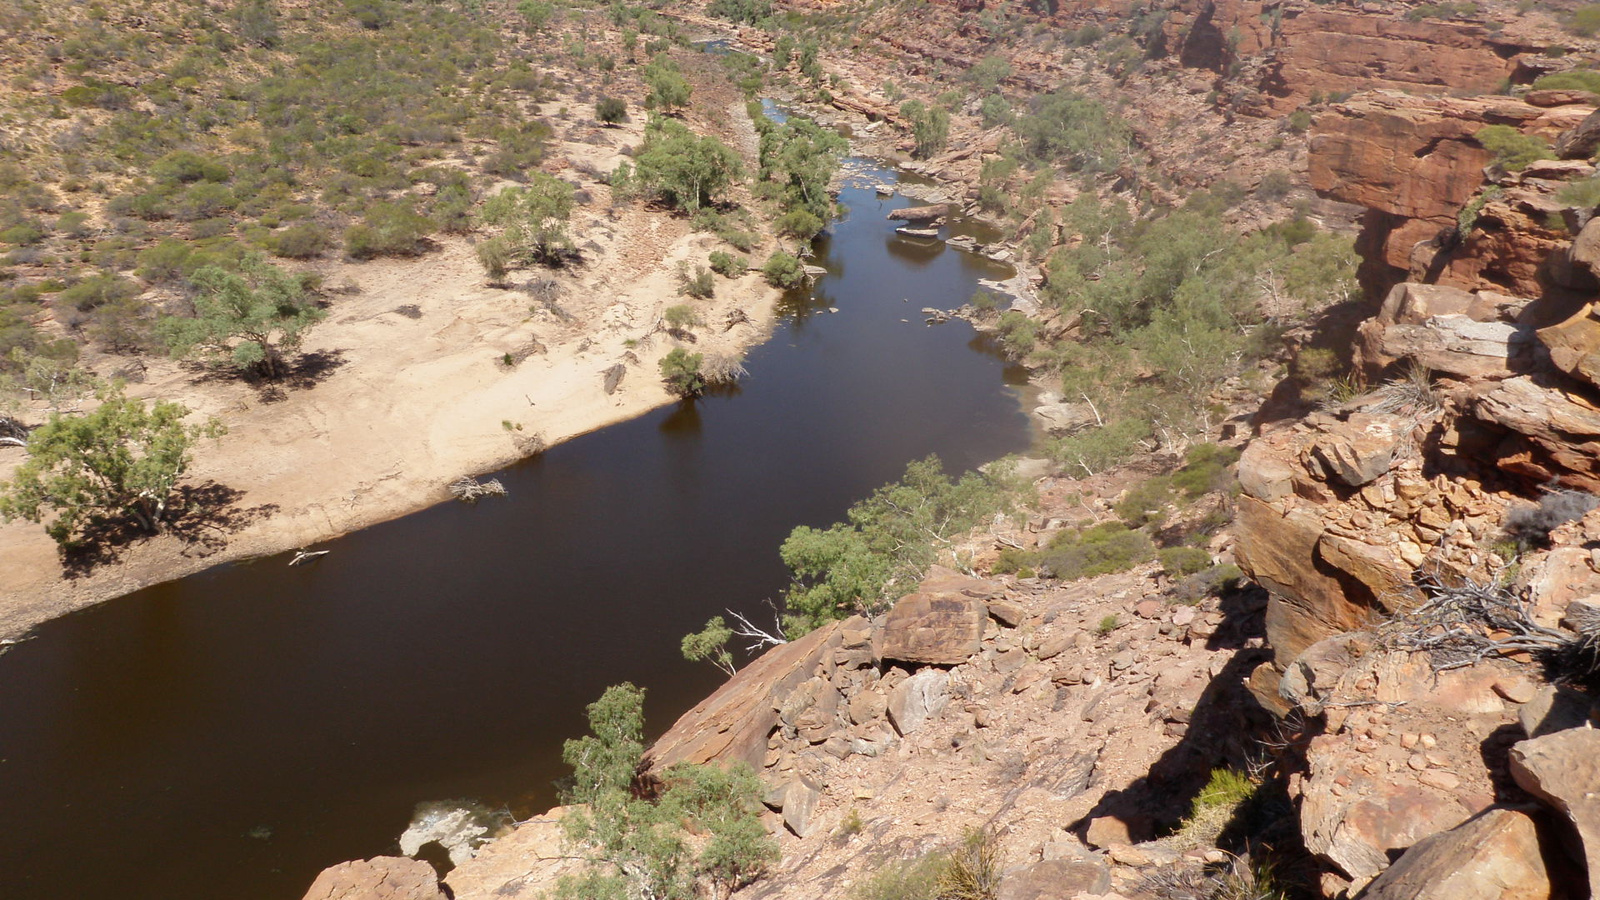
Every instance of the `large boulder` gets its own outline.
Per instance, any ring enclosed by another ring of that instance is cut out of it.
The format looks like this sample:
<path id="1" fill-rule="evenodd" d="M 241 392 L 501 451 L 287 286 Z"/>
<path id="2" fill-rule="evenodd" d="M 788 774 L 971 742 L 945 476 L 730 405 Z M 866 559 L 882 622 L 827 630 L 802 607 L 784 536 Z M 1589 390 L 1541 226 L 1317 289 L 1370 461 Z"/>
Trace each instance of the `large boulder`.
<path id="1" fill-rule="evenodd" d="M 1456 801 L 1405 782 L 1376 779 L 1360 793 L 1340 792 L 1334 779 L 1315 776 L 1308 781 L 1302 797 L 1300 818 L 1306 846 L 1313 854 L 1339 868 L 1358 889 L 1386 869 L 1397 852 L 1405 850 L 1424 837 L 1455 826 L 1467 817 L 1467 811 Z"/>
<path id="2" fill-rule="evenodd" d="M 939 669 L 925 669 L 893 687 L 888 699 L 887 710 L 890 721 L 901 735 L 908 735 L 917 731 L 931 719 L 939 715 L 948 705 L 951 698 L 949 673 Z"/>
<path id="3" fill-rule="evenodd" d="M 1410 426 L 1396 417 L 1359 414 L 1352 415 L 1346 427 L 1327 432 L 1312 449 L 1328 474 L 1350 487 L 1359 487 L 1377 479 L 1389 471 L 1400 437 L 1400 431 Z"/>
<path id="4" fill-rule="evenodd" d="M 1557 140 L 1554 149 L 1557 156 L 1564 160 L 1584 160 L 1593 156 L 1596 150 L 1600 150 L 1600 109 L 1590 114 L 1579 123 L 1561 134 Z"/>
<path id="5" fill-rule="evenodd" d="M 1555 385 L 1545 386 L 1525 375 L 1501 381 L 1490 390 L 1473 395 L 1470 410 L 1476 418 L 1516 434 L 1513 440 L 1504 442 L 1492 460 L 1502 469 L 1532 481 L 1547 482 L 1560 478 L 1566 486 L 1600 491 L 1600 407 L 1587 397 Z"/>
<path id="6" fill-rule="evenodd" d="M 447 896 L 440 888 L 435 870 L 428 862 L 401 857 L 376 857 L 369 860 L 355 860 L 331 866 L 320 873 L 304 896 L 304 900 L 446 900 Z"/>
<path id="7" fill-rule="evenodd" d="M 1589 728 L 1574 728 L 1519 742 L 1510 751 L 1510 771 L 1518 785 L 1543 801 L 1563 817 L 1570 828 L 1566 837 L 1576 857 L 1584 861 L 1591 896 L 1600 896 L 1600 731 Z"/>
<path id="8" fill-rule="evenodd" d="M 1535 821 L 1526 811 L 1493 807 L 1454 828 L 1422 839 L 1372 882 L 1362 896 L 1364 900 L 1549 900 L 1571 896 L 1558 871 L 1554 879 L 1546 864 Z"/>
<path id="9" fill-rule="evenodd" d="M 1549 350 L 1551 362 L 1562 371 L 1595 385 L 1600 385 L 1600 305 L 1589 304 L 1565 321 L 1537 331 L 1538 340 Z M 1584 230 L 1585 235 L 1594 230 L 1595 262 L 1600 263 L 1600 220 L 1596 218 Z"/>
<path id="10" fill-rule="evenodd" d="M 926 579 L 919 591 L 901 598 L 887 615 L 878 636 L 875 652 L 880 659 L 910 663 L 953 666 L 964 662 L 978 650 L 984 634 L 989 611 L 982 599 L 966 589 L 966 581 L 985 586 L 988 582 L 956 576 Z"/>
<path id="11" fill-rule="evenodd" d="M 779 711 L 791 693 L 814 676 L 816 669 L 840 642 L 840 631 L 861 621 L 851 620 L 827 624 L 795 641 L 772 648 L 743 669 L 710 696 L 682 716 L 653 746 L 647 755 L 647 762 L 656 771 L 680 762 L 699 763 L 745 761 L 758 770 L 763 764 L 770 734 L 780 723 Z"/>
<path id="12" fill-rule="evenodd" d="M 476 857 L 452 870 L 446 878 L 446 886 L 454 900 L 534 900 L 547 896 L 562 876 L 576 873 L 586 863 L 574 855 L 566 839 L 562 819 L 575 808 L 557 807 L 542 815 L 521 823 L 509 834 L 497 838 L 483 847 Z"/>
<path id="13" fill-rule="evenodd" d="M 1239 565 L 1273 595 L 1266 614 L 1266 631 L 1280 664 L 1293 659 L 1322 638 L 1361 628 L 1371 616 L 1370 606 L 1347 593 L 1346 582 L 1351 580 L 1321 557 L 1317 547 L 1326 529 L 1315 511 L 1296 507 L 1284 514 L 1270 504 L 1245 495 L 1239 499 L 1235 521 L 1236 555 Z"/>

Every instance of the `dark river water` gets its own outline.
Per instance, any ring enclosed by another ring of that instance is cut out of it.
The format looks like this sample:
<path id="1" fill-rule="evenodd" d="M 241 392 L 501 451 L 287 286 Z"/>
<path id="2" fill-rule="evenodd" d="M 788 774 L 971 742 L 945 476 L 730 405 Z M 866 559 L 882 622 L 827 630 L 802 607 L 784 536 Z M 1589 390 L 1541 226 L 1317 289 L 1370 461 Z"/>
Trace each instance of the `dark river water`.
<path id="1" fill-rule="evenodd" d="M 746 360 L 750 375 L 736 392 L 662 410 L 569 442 L 499 474 L 509 498 L 439 506 L 320 546 L 332 552 L 313 565 L 288 568 L 284 556 L 224 567 L 127 596 L 44 625 L 0 658 L 0 898 L 297 900 L 320 868 L 345 859 L 392 853 L 418 802 L 470 797 L 524 814 L 552 804 L 562 741 L 584 732 L 583 708 L 608 685 L 628 679 L 648 688 L 648 728 L 657 733 L 718 683 L 717 672 L 682 660 L 678 640 L 727 607 L 759 614 L 787 581 L 777 548 L 793 525 L 836 522 L 852 502 L 899 475 L 908 461 L 936 451 L 953 472 L 1026 447 L 1029 432 L 1012 387 L 1022 379 L 962 322 L 926 328 L 920 308 L 957 306 L 974 292 L 978 278 L 1010 274 L 975 256 L 897 237 L 884 212 L 912 202 L 857 186 L 843 192 L 851 213 L 817 243 L 817 261 L 829 270 L 814 289 L 789 297 L 776 335 Z M 867 181 L 894 181 L 893 171 L 877 170 Z"/>

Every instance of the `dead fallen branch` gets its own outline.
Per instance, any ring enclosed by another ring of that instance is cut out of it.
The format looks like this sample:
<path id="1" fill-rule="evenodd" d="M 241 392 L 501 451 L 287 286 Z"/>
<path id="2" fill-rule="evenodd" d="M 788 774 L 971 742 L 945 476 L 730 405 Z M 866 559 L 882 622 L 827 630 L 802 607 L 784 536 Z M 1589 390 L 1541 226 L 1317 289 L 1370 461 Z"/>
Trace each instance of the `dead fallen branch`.
<path id="1" fill-rule="evenodd" d="M 470 476 L 462 476 L 449 484 L 448 489 L 452 496 L 459 501 L 473 503 L 486 496 L 505 496 L 508 492 L 498 479 L 492 479 L 486 482 L 481 482 Z"/>

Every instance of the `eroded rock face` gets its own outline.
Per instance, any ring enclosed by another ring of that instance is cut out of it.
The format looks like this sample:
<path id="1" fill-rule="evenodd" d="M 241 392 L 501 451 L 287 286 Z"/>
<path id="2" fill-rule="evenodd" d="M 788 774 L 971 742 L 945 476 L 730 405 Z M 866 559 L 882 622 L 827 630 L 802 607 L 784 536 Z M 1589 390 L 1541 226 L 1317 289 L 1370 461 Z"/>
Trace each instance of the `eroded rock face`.
<path id="1" fill-rule="evenodd" d="M 833 622 L 799 639 L 775 648 L 756 659 L 705 700 L 683 715 L 655 744 L 649 754 L 649 765 L 663 769 L 679 762 L 702 763 L 714 760 L 741 760 L 759 768 L 766 753 L 768 737 L 779 724 L 780 701 L 813 675 L 818 663 L 842 640 L 840 634 L 851 622 Z"/>
<path id="2" fill-rule="evenodd" d="M 376 857 L 368 860 L 358 860 L 341 863 L 324 870 L 317 878 L 304 896 L 304 900 L 446 900 L 447 895 L 440 890 L 435 870 L 427 862 L 401 857 Z"/>
<path id="3" fill-rule="evenodd" d="M 1574 728 L 1523 741 L 1512 748 L 1510 758 L 1511 773 L 1518 785 L 1543 801 L 1564 818 L 1571 829 L 1567 835 L 1577 857 L 1585 862 L 1591 896 L 1600 896 L 1600 731 L 1588 728 Z"/>
<path id="4" fill-rule="evenodd" d="M 1537 297 L 1552 280 L 1585 290 L 1565 264 L 1566 226 L 1552 227 L 1551 220 L 1561 220 L 1562 206 L 1553 197 L 1563 182 L 1584 176 L 1585 166 L 1534 168 L 1506 178 L 1496 193 L 1483 194 L 1477 215 L 1462 233 L 1461 211 L 1485 189 L 1483 170 L 1493 158 L 1474 138 L 1488 124 L 1506 125 L 1553 142 L 1581 125 L 1592 110 L 1586 106 L 1543 107 L 1505 97 L 1422 97 L 1376 90 L 1335 106 L 1316 120 L 1310 145 L 1309 173 L 1312 186 L 1320 195 L 1368 208 L 1361 245 L 1370 249 L 1365 281 L 1369 290 L 1384 290 L 1405 278 L 1475 289 L 1500 289 Z"/>
<path id="5" fill-rule="evenodd" d="M 1526 811 L 1494 807 L 1447 831 L 1422 839 L 1373 882 L 1362 896 L 1368 900 L 1548 900 L 1570 896 L 1558 870 L 1555 879 L 1547 868 L 1536 822 Z"/>

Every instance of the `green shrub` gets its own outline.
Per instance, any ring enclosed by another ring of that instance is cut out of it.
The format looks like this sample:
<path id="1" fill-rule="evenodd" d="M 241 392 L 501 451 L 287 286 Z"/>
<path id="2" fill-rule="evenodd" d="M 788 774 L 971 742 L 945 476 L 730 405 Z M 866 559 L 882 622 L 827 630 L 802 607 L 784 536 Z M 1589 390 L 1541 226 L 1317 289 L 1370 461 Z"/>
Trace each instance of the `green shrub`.
<path id="1" fill-rule="evenodd" d="M 1199 547 L 1168 547 L 1159 551 L 1157 557 L 1165 573 L 1173 578 L 1190 575 L 1203 571 L 1211 567 L 1211 559 L 1209 553 Z"/>
<path id="2" fill-rule="evenodd" d="M 193 251 L 186 242 L 169 238 L 141 252 L 138 256 L 140 277 L 152 282 L 162 282 L 176 279 L 188 271 L 187 263 Z"/>
<path id="3" fill-rule="evenodd" d="M 5 243 L 17 246 L 25 246 L 38 243 L 44 239 L 47 233 L 35 223 L 25 222 L 0 230 L 0 243 Z"/>
<path id="4" fill-rule="evenodd" d="M 1566 206 L 1584 209 L 1593 209 L 1600 206 L 1600 177 L 1592 177 L 1581 181 L 1569 182 L 1561 187 L 1556 194 L 1556 199 Z"/>
<path id="5" fill-rule="evenodd" d="M 1007 356 L 1014 360 L 1023 360 L 1033 353 L 1037 345 L 1037 322 L 1020 311 L 1008 310 L 1002 314 L 997 325 L 997 335 Z"/>
<path id="6" fill-rule="evenodd" d="M 1593 36 L 1600 28 L 1600 4 L 1586 4 L 1574 10 L 1567 24 L 1568 29 L 1575 34 L 1586 37 Z"/>
<path id="7" fill-rule="evenodd" d="M 1232 482 L 1227 468 L 1239 459 L 1240 453 L 1238 449 L 1217 444 L 1205 443 L 1192 446 L 1186 457 L 1185 463 L 1172 477 L 1172 485 L 1192 500 L 1210 491 L 1228 488 Z"/>
<path id="8" fill-rule="evenodd" d="M 1224 591 L 1236 585 L 1244 576 L 1242 570 L 1232 563 L 1212 567 L 1184 577 L 1170 588 L 1170 594 L 1174 602 L 1190 604 L 1197 603 L 1207 597 L 1218 596 Z"/>
<path id="9" fill-rule="evenodd" d="M 691 276 L 686 265 L 678 272 L 679 282 L 679 293 L 697 299 L 710 299 L 714 294 L 715 286 L 712 272 L 703 266 L 697 266 L 695 271 Z"/>
<path id="10" fill-rule="evenodd" d="M 1190 812 L 1178 828 L 1178 842 L 1190 846 L 1213 846 L 1225 828 L 1256 795 L 1260 785 L 1246 774 L 1232 769 L 1219 768 L 1213 770 L 1206 785 L 1192 802 Z"/>
<path id="11" fill-rule="evenodd" d="M 1015 116 L 1010 103 L 1001 94 L 991 94 L 983 100 L 980 109 L 980 115 L 985 126 L 990 127 L 1009 124 L 1014 121 Z"/>
<path id="12" fill-rule="evenodd" d="M 1114 614 L 1110 614 L 1102 618 L 1096 628 L 1096 633 L 1103 637 L 1108 636 L 1116 630 L 1121 624 L 1118 616 Z"/>
<path id="13" fill-rule="evenodd" d="M 141 291 L 137 283 L 114 273 L 106 272 L 86 279 L 61 291 L 56 295 L 55 304 L 85 312 L 105 304 L 138 296 Z"/>
<path id="14" fill-rule="evenodd" d="M 663 381 L 669 392 L 681 398 L 692 398 L 704 392 L 706 384 L 701 372 L 704 356 L 698 353 L 690 353 L 681 348 L 673 348 L 661 361 L 659 365 Z"/>
<path id="15" fill-rule="evenodd" d="M 761 271 L 764 278 L 774 287 L 792 288 L 802 283 L 806 276 L 802 265 L 798 259 L 785 251 L 779 250 L 773 253 L 763 265 Z"/>
<path id="16" fill-rule="evenodd" d="M 708 260 L 711 270 L 728 278 L 740 278 L 749 270 L 748 260 L 723 251 L 713 251 L 708 255 Z"/>
<path id="17" fill-rule="evenodd" d="M 1114 511 L 1123 523 L 1130 528 L 1136 528 L 1149 524 L 1158 524 L 1165 520 L 1167 507 L 1172 495 L 1172 479 L 1162 476 L 1148 479 L 1127 490 L 1122 499 L 1115 504 Z"/>
<path id="18" fill-rule="evenodd" d="M 597 100 L 595 108 L 597 120 L 607 125 L 620 123 L 627 120 L 626 102 L 617 98 L 606 96 Z"/>
<path id="19" fill-rule="evenodd" d="M 1574 90 L 1600 93 L 1600 72 L 1582 69 L 1576 69 L 1565 72 L 1542 76 L 1533 83 L 1532 88 L 1539 90 Z"/>
<path id="20" fill-rule="evenodd" d="M 386 255 L 407 256 L 420 254 L 425 249 L 424 238 L 435 230 L 435 225 L 430 219 L 417 213 L 407 202 L 380 202 L 368 209 L 363 223 L 349 227 L 345 232 L 344 241 L 347 254 L 354 259 L 363 260 Z"/>
<path id="21" fill-rule="evenodd" d="M 219 161 L 207 156 L 185 150 L 170 153 L 162 157 L 151 165 L 151 175 L 163 182 L 189 184 L 200 182 L 222 182 L 228 180 L 231 174 L 229 168 Z"/>
<path id="22" fill-rule="evenodd" d="M 821 219 L 808 210 L 804 209 L 792 209 L 780 216 L 775 225 L 777 230 L 780 234 L 804 240 L 809 240 L 822 230 L 824 224 Z"/>
<path id="23" fill-rule="evenodd" d="M 1150 560 L 1154 555 L 1154 548 L 1148 536 L 1141 531 L 1131 530 L 1118 521 L 1098 525 L 1079 531 L 1065 531 L 1055 537 L 1048 547 L 1038 555 L 1038 568 L 1062 580 L 1072 580 L 1125 571 Z"/>
<path id="24" fill-rule="evenodd" d="M 1518 172 L 1534 161 L 1549 159 L 1553 157 L 1549 144 L 1542 137 L 1524 134 L 1511 126 L 1503 125 L 1490 125 L 1479 130 L 1475 135 L 1476 140 L 1495 156 L 1495 162 L 1510 172 Z"/>
<path id="25" fill-rule="evenodd" d="M 937 456 L 909 463 L 904 476 L 850 507 L 846 521 L 824 530 L 803 526 L 795 528 L 781 546 L 780 555 L 794 576 L 785 596 L 784 629 L 792 639 L 826 622 L 860 612 L 873 613 L 883 608 L 893 585 L 914 584 L 936 556 L 932 542 L 966 531 L 997 511 L 1007 508 L 1014 488 L 1006 471 L 992 467 L 989 473 L 967 473 L 957 480 L 945 475 Z"/>
<path id="26" fill-rule="evenodd" d="M 313 223 L 304 223 L 284 229 L 269 236 L 267 240 L 267 247 L 273 255 L 284 258 L 303 259 L 317 256 L 332 246 L 332 237 L 323 226 Z"/>

